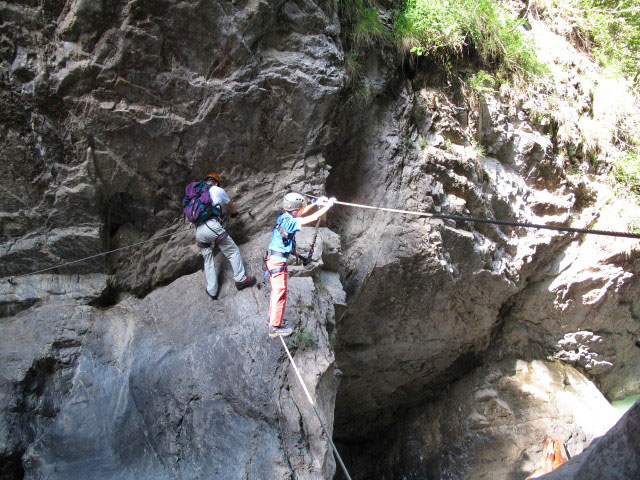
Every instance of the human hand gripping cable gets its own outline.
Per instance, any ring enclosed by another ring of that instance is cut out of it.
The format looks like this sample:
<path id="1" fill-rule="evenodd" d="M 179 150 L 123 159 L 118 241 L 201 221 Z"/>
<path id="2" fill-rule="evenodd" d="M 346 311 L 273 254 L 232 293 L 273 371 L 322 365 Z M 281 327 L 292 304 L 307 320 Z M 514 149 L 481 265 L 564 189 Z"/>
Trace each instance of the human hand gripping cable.
<path id="1" fill-rule="evenodd" d="M 317 198 L 313 199 L 312 204 L 317 206 L 321 206 L 329 208 L 331 208 L 335 203 L 337 201 L 335 197 L 327 198 L 329 197 L 324 196 Z"/>
<path id="2" fill-rule="evenodd" d="M 333 197 L 330 199 L 325 196 L 318 198 L 311 204 L 319 207 L 323 207 L 321 209 L 308 216 L 302 216 L 300 219 L 301 225 L 306 225 L 315 221 L 327 213 L 329 209 L 333 206 L 336 201 Z"/>

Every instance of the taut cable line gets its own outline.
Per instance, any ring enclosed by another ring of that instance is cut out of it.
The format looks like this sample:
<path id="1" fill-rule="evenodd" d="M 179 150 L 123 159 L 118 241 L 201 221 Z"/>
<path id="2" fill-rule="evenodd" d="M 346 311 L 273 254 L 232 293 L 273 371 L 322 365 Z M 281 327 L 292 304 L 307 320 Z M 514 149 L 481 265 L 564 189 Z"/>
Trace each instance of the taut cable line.
<path id="1" fill-rule="evenodd" d="M 506 226 L 550 230 L 570 233 L 587 234 L 625 238 L 640 239 L 640 234 L 636 233 L 570 227 L 566 226 L 559 226 L 510 221 L 487 218 L 480 218 L 414 211 L 382 207 L 338 201 L 336 200 L 334 204 L 358 208 L 369 209 L 428 218 L 446 219 L 465 222 L 474 223 L 492 224 Z M 75 264 L 127 249 L 187 231 L 189 229 L 183 229 L 175 232 L 128 245 L 115 249 L 43 269 L 31 272 L 15 275 L 9 278 L 10 283 L 15 278 L 42 273 Z M 320 198 L 306 193 L 306 197 L 315 198 Z"/>
<path id="2" fill-rule="evenodd" d="M 288 348 L 282 336 L 279 336 L 280 339 L 289 359 L 292 366 L 308 400 L 314 411 L 329 442 L 332 448 L 336 458 L 347 480 L 352 480 L 333 441 L 323 421 L 307 388 Z"/>
<path id="3" fill-rule="evenodd" d="M 11 276 L 9 280 L 10 284 L 13 279 L 36 274 L 42 273 L 64 267 L 82 262 L 124 250 L 150 242 L 182 233 L 190 229 L 183 229 L 172 233 L 155 237 L 118 248 L 72 261 L 35 271 Z"/>
<path id="4" fill-rule="evenodd" d="M 486 218 L 485 219 L 472 217 L 413 211 L 373 206 L 339 201 L 335 200 L 334 204 L 366 209 L 370 209 L 429 218 L 448 219 L 473 223 L 477 223 L 492 224 L 515 227 L 552 230 L 564 232 L 584 234 L 590 234 L 606 236 L 640 239 L 640 234 L 635 233 L 579 228 L 520 222 L 502 220 Z M 311 198 L 319 198 L 319 197 L 307 194 Z"/>

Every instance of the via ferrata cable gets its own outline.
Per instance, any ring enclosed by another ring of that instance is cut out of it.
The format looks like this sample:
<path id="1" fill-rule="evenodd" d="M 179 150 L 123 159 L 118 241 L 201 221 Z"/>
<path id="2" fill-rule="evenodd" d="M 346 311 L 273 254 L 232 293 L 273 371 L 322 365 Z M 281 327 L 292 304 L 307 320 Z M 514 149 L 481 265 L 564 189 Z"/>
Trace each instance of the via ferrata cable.
<path id="1" fill-rule="evenodd" d="M 144 241 L 138 242 L 115 249 L 93 255 L 69 262 L 57 265 L 43 269 L 31 272 L 15 275 L 10 278 L 8 282 L 12 283 L 13 279 L 36 274 L 42 273 L 60 268 L 85 261 L 107 255 L 116 252 L 124 250 L 170 236 L 188 231 L 190 229 L 183 229 L 172 233 L 151 238 Z"/>
<path id="2" fill-rule="evenodd" d="M 352 480 L 333 441 L 323 421 L 307 388 L 288 348 L 282 336 L 279 336 L 280 339 L 289 359 L 292 366 L 308 400 L 314 411 L 328 440 L 347 480 Z"/>
<path id="3" fill-rule="evenodd" d="M 549 225 L 510 221 L 487 218 L 480 218 L 415 211 L 397 209 L 344 202 L 335 200 L 334 204 L 360 208 L 377 210 L 422 217 L 445 219 L 475 223 L 493 224 L 506 226 L 553 230 L 557 231 L 584 234 L 591 234 L 607 236 L 640 239 L 640 234 L 635 233 L 600 230 Z M 319 198 L 317 196 L 306 194 L 311 198 Z"/>

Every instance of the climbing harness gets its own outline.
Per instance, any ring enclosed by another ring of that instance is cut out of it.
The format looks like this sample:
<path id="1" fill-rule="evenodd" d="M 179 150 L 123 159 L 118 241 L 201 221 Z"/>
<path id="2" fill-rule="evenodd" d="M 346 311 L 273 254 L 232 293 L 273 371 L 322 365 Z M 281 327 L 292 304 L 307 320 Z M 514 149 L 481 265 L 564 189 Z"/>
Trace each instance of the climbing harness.
<path id="1" fill-rule="evenodd" d="M 500 220 L 488 218 L 486 219 L 462 216 L 413 211 L 403 210 L 352 203 L 336 201 L 333 204 L 337 204 L 359 208 L 378 210 L 422 217 L 445 219 L 474 223 L 494 224 L 498 225 L 529 228 L 553 230 L 557 231 L 584 234 L 591 234 L 607 236 L 640 239 L 640 234 L 634 233 L 602 230 L 557 226 Z M 306 194 L 311 198 L 320 198 L 313 195 Z"/>
<path id="2" fill-rule="evenodd" d="M 266 280 L 267 276 L 271 276 L 282 272 L 286 270 L 288 266 L 287 259 L 287 254 L 283 254 L 279 252 L 274 252 L 268 250 L 263 258 L 263 262 L 265 266 L 264 277 Z M 285 261 L 283 266 L 273 270 L 269 269 L 267 263 L 267 259 L 271 256 L 280 256 Z"/>
<path id="3" fill-rule="evenodd" d="M 228 234 L 225 230 L 223 233 L 219 234 L 214 230 L 207 224 L 208 220 L 202 223 L 212 232 L 217 235 L 216 240 L 215 238 L 213 248 L 218 247 L 223 240 L 228 237 Z M 208 248 L 212 246 L 211 243 L 205 242 L 201 242 L 196 240 L 196 245 L 201 248 Z M 218 217 L 214 217 L 209 219 L 209 220 L 214 219 L 222 225 L 221 221 Z"/>
<path id="4" fill-rule="evenodd" d="M 288 234 L 281 226 L 282 220 L 280 220 L 282 213 L 273 229 L 278 229 L 278 230 L 283 239 L 283 243 L 288 239 L 293 242 L 293 245 L 291 254 L 298 260 L 302 261 L 303 267 L 312 264 L 314 251 L 321 219 L 316 220 L 314 234 L 308 254 L 305 256 L 298 254 L 296 250 L 295 235 Z M 263 258 L 263 262 L 265 266 L 264 279 L 268 276 L 277 274 L 287 269 L 288 265 L 287 260 L 289 254 L 268 250 L 267 250 Z M 272 270 L 268 268 L 266 261 L 271 256 L 279 256 L 283 258 L 285 262 L 284 266 Z M 290 240 L 289 237 L 293 237 Z"/>
<path id="5" fill-rule="evenodd" d="M 279 336 L 280 339 L 298 379 L 303 389 L 308 401 L 312 407 L 331 446 L 335 455 L 336 459 L 340 465 L 347 480 L 351 480 L 351 478 L 329 433 L 306 386 L 287 346 L 282 336 Z"/>

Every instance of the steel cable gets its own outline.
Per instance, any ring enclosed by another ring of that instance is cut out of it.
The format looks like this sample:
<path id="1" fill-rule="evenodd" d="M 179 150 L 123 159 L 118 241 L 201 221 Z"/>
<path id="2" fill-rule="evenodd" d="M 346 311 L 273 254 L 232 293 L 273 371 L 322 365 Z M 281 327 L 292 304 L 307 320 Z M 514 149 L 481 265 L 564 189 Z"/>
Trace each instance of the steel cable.
<path id="1" fill-rule="evenodd" d="M 543 229 L 582 234 L 591 234 L 607 236 L 640 239 L 640 234 L 635 233 L 599 230 L 584 228 L 577 228 L 565 226 L 559 226 L 521 222 L 492 219 L 485 219 L 472 217 L 442 214 L 396 209 L 384 207 L 378 207 L 367 205 L 337 201 L 337 199 L 334 204 L 349 206 L 359 208 L 372 209 L 429 218 L 447 219 L 475 223 L 493 224 L 506 226 Z M 307 194 L 311 198 L 321 198 L 316 196 Z"/>

